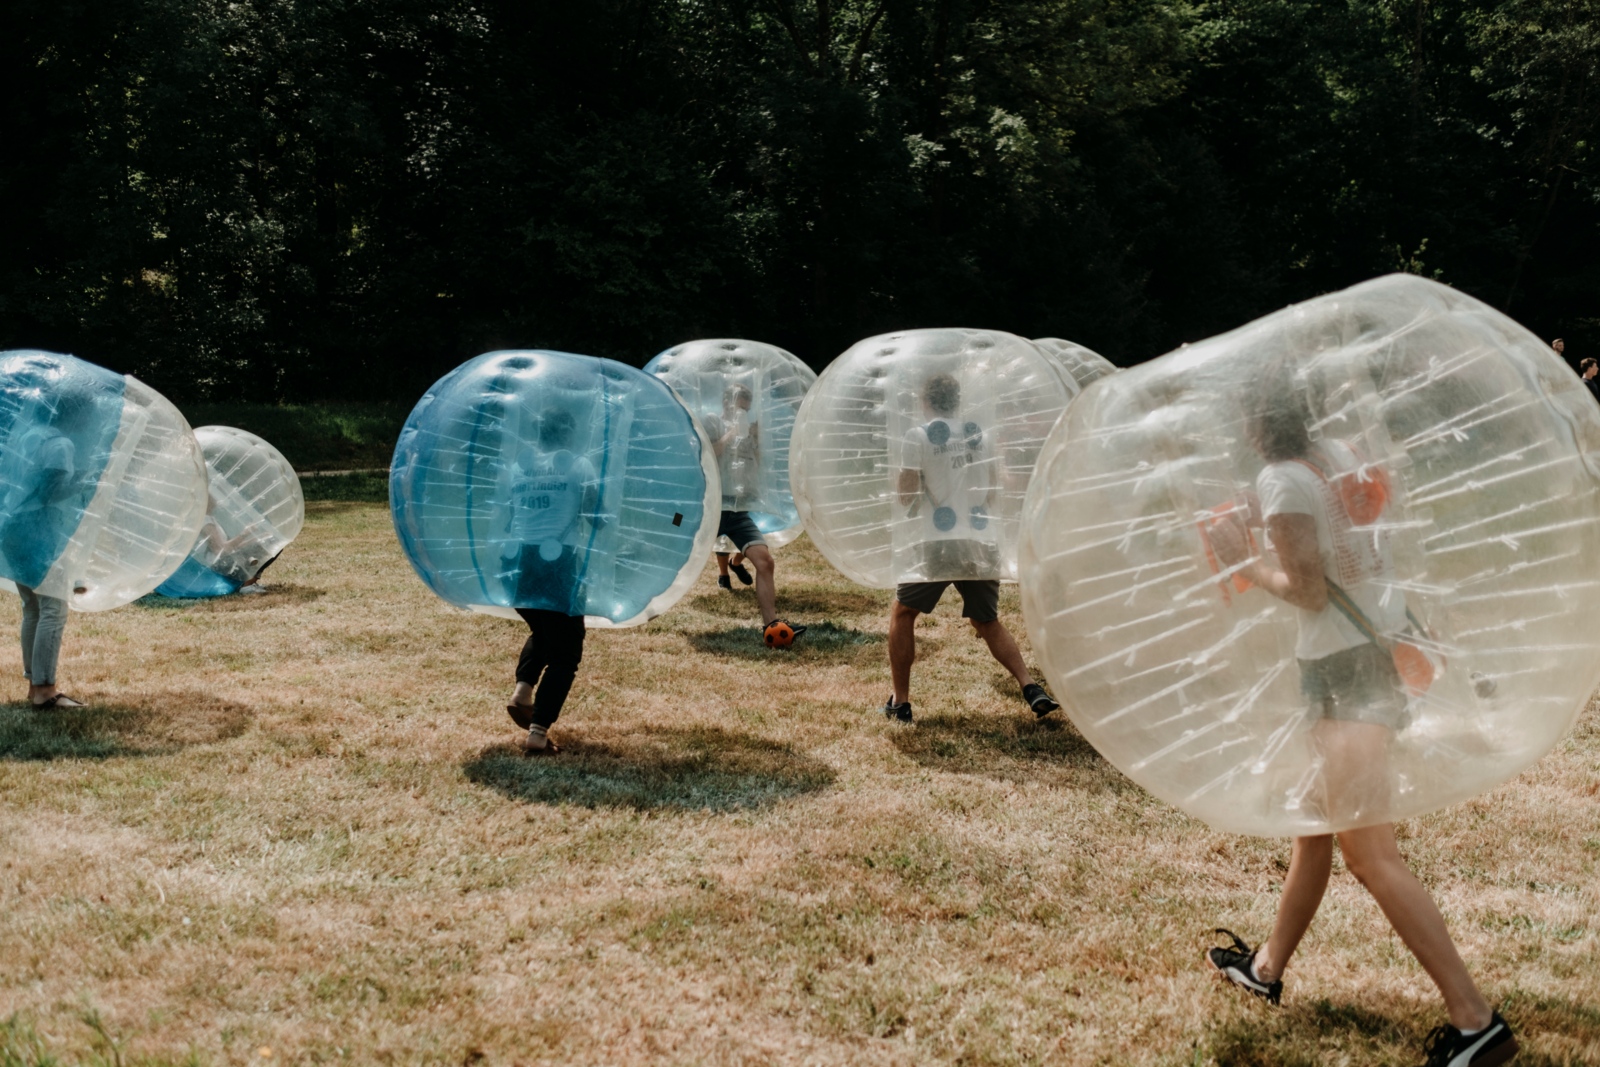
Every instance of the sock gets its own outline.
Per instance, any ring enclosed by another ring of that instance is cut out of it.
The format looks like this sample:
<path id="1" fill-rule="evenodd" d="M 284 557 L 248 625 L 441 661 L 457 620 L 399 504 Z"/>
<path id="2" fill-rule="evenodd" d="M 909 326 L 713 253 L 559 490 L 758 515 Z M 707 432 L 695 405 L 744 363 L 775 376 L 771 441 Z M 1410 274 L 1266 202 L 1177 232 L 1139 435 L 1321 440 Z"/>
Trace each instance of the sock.
<path id="1" fill-rule="evenodd" d="M 529 740 L 531 747 L 538 748 L 546 747 L 548 743 L 547 736 L 548 727 L 535 724 L 529 728 Z"/>

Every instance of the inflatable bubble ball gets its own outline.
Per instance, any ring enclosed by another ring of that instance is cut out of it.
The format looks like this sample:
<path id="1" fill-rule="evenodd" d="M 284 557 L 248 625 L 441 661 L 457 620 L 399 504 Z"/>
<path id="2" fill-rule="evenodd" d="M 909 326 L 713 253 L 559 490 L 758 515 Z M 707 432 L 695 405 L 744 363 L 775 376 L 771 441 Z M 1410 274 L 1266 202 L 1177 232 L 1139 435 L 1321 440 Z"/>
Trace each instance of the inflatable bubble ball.
<path id="1" fill-rule="evenodd" d="M 1117 367 L 1102 356 L 1083 346 L 1061 338 L 1047 337 L 1034 339 L 1034 343 L 1080 391 L 1100 378 L 1115 372 Z"/>
<path id="2" fill-rule="evenodd" d="M 802 398 L 818 376 L 797 357 L 781 348 L 747 340 L 715 339 L 686 342 L 660 353 L 643 368 L 669 384 L 701 422 L 716 454 L 722 490 L 721 510 L 748 512 L 771 549 L 793 541 L 803 531 L 790 488 L 789 458 L 791 434 Z M 717 551 L 735 551 L 726 538 L 718 538 Z"/>
<path id="3" fill-rule="evenodd" d="M 66 599 L 73 610 L 96 611 L 118 607 L 150 592 L 183 563 L 205 516 L 205 469 L 197 443 L 185 419 L 169 401 L 143 383 L 68 355 L 32 350 L 0 352 L 0 576 L 46 595 Z"/>
<path id="4" fill-rule="evenodd" d="M 227 595 L 256 580 L 301 531 L 305 517 L 304 499 L 298 477 L 286 458 L 267 441 L 245 430 L 222 426 L 204 426 L 193 430 L 205 460 L 208 478 L 208 512 L 198 540 L 180 568 L 156 589 L 157 594 L 178 598 L 201 598 Z"/>
<path id="5" fill-rule="evenodd" d="M 1104 756 L 1145 788 L 1221 830 L 1274 835 L 1313 835 L 1410 817 L 1474 796 L 1518 774 L 1558 742 L 1600 681 L 1592 605 L 1600 590 L 1600 406 L 1543 342 L 1499 312 L 1442 284 L 1395 274 L 1301 304 L 1096 382 L 1076 400 L 1047 443 L 1025 507 L 1021 567 L 1024 610 L 1035 652 L 1074 723 Z"/>
<path id="6" fill-rule="evenodd" d="M 699 576 L 715 534 L 720 494 L 714 452 L 692 415 L 660 378 L 610 360 L 551 351 L 498 351 L 475 357 L 438 381 L 417 404 L 401 431 L 391 471 L 391 511 L 402 548 L 422 580 L 445 601 L 463 608 L 513 618 L 520 607 L 585 616 L 590 627 L 639 625 L 673 605 Z"/>
<path id="7" fill-rule="evenodd" d="M 1015 580 L 1017 539 L 1024 493 L 1046 435 L 1078 390 L 1033 343 L 1008 333 L 970 329 L 920 329 L 868 338 L 850 348 L 825 369 L 802 403 L 791 446 L 791 480 L 803 526 L 827 559 L 848 578 L 868 587 L 891 588 L 902 582 L 971 579 Z"/>

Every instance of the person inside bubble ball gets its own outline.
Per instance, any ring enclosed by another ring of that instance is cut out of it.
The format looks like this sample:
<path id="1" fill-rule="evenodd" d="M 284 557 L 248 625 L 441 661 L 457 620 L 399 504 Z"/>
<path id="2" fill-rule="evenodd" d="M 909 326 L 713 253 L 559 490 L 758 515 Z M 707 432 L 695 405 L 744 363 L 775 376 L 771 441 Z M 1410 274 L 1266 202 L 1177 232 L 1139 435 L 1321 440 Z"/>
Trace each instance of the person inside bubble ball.
<path id="1" fill-rule="evenodd" d="M 73 435 L 80 435 L 93 402 L 79 396 L 61 396 L 48 422 L 28 427 L 6 452 L 6 469 L 0 477 L 6 491 L 1 511 L 8 519 L 0 532 L 0 548 L 15 573 L 45 573 L 82 518 L 78 502 L 87 488 Z M 56 673 L 68 612 L 67 600 L 43 594 L 20 582 L 15 582 L 22 604 L 20 635 L 24 673 L 29 679 L 29 704 L 36 710 L 79 708 L 86 705 L 58 690 Z"/>
<path id="2" fill-rule="evenodd" d="M 554 755 L 561 749 L 547 734 L 556 721 L 577 675 L 585 638 L 584 607 L 577 552 L 585 522 L 596 528 L 602 523 L 598 477 L 590 460 L 573 452 L 577 429 L 575 417 L 566 410 L 547 410 L 540 416 L 537 447 L 523 447 L 511 468 L 511 505 L 503 558 L 509 564 L 505 581 L 511 602 L 530 630 L 518 659 L 515 690 L 506 710 L 515 724 L 528 732 L 521 745 L 529 755 Z"/>
<path id="3" fill-rule="evenodd" d="M 1213 522 L 1207 533 L 1220 563 L 1298 609 L 1297 659 L 1320 771 L 1321 804 L 1330 818 L 1359 821 L 1365 813 L 1375 821 L 1336 834 L 1296 838 L 1274 926 L 1267 941 L 1254 949 L 1228 930 L 1231 946 L 1208 949 L 1206 960 L 1228 981 L 1276 1004 L 1282 994 L 1282 975 L 1320 905 L 1330 877 L 1335 835 L 1348 869 L 1377 901 L 1389 922 L 1441 991 L 1451 1021 L 1431 1033 L 1426 1048 L 1429 1065 L 1459 1067 L 1502 1064 L 1516 1054 L 1518 1044 L 1504 1019 L 1491 1008 L 1470 977 L 1434 901 L 1400 856 L 1392 823 L 1381 822 L 1391 782 L 1386 763 L 1388 742 L 1409 721 L 1405 688 L 1394 636 L 1408 627 L 1403 597 L 1382 595 L 1393 574 L 1386 543 L 1372 527 L 1387 497 L 1357 496 L 1360 459 L 1348 444 L 1328 439 L 1314 445 L 1308 433 L 1310 410 L 1286 372 L 1270 377 L 1245 414 L 1248 438 L 1267 464 L 1257 479 L 1260 517 L 1274 558 L 1256 554 L 1245 524 L 1231 518 Z"/>
<path id="4" fill-rule="evenodd" d="M 752 390 L 741 384 L 732 384 L 724 391 L 722 415 L 707 415 L 702 421 L 718 461 L 722 490 L 722 507 L 717 536 L 729 538 L 741 557 L 754 564 L 757 599 L 769 645 L 775 632 L 785 629 L 792 635 L 786 643 L 791 643 L 807 629 L 778 618 L 776 608 L 774 559 L 749 511 L 759 496 L 761 435 L 759 423 L 752 420 Z M 719 585 L 729 589 L 727 556 L 719 553 Z M 741 580 L 749 583 L 741 562 L 738 566 Z"/>
<path id="5" fill-rule="evenodd" d="M 208 490 L 208 507 L 196 552 L 201 563 L 222 576 L 238 584 L 240 593 L 263 593 L 267 591 L 260 585 L 261 574 L 277 560 L 279 554 L 268 555 L 267 544 L 277 531 L 262 517 L 248 524 L 236 537 L 229 538 L 214 516 L 218 505 L 214 491 Z"/>
<path id="6" fill-rule="evenodd" d="M 1016 678 L 1030 707 L 1039 718 L 1060 707 L 1028 671 L 1014 638 L 999 619 L 999 579 L 994 577 L 1000 566 L 996 542 L 980 536 L 989 526 L 988 510 L 996 493 L 993 456 L 983 428 L 960 417 L 961 385 L 951 374 L 941 373 L 926 378 L 919 392 L 927 421 L 908 431 L 896 494 L 909 519 L 921 521 L 921 551 L 925 573 L 971 574 L 975 577 L 900 583 L 890 610 L 888 645 L 893 692 L 882 709 L 886 718 L 908 723 L 914 720 L 909 697 L 910 676 L 915 657 L 915 622 L 918 615 L 933 611 L 945 591 L 953 583 L 963 600 L 963 614 L 986 644 L 992 656 Z"/>

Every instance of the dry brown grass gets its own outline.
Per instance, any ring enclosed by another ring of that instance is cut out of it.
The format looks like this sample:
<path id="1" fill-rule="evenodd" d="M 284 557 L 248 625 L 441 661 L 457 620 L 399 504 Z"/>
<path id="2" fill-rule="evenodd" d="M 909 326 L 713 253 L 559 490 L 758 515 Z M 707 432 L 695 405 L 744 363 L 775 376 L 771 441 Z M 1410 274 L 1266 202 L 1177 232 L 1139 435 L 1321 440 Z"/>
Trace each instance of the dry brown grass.
<path id="1" fill-rule="evenodd" d="M 572 751 L 555 762 L 518 759 L 502 707 L 520 637 L 515 624 L 450 612 L 402 562 L 383 507 L 322 504 L 260 598 L 125 609 L 71 620 L 62 680 L 96 710 L 42 719 L 14 704 L 0 710 L 0 1020 L 0 1064 L 111 1057 L 108 1035 L 126 1060 L 226 1062 L 1323 1064 L 1407 1063 L 1442 1012 L 1433 991 L 1364 893 L 1340 873 L 1276 1011 L 1217 987 L 1198 956 L 1211 925 L 1264 935 L 1287 858 L 1286 843 L 1220 835 L 1154 800 L 1101 761 L 1069 725 L 1037 724 L 948 602 L 922 631 L 913 730 L 885 723 L 884 595 L 846 585 L 804 541 L 778 554 L 783 611 L 816 626 L 793 655 L 760 649 L 751 595 L 718 593 L 710 570 L 680 607 L 642 630 L 592 633 L 579 683 L 557 733 Z M 1591 711 L 1555 754 L 1493 795 L 1406 825 L 1406 851 L 1438 897 L 1473 970 L 1524 1035 L 1526 1064 L 1600 1063 L 1600 730 Z M 15 682 L 18 654 L 8 637 L 0 664 Z M 14 634 L 16 605 L 5 603 L 0 628 Z M 1015 595 L 1002 604 L 1020 637 Z M 98 1010 L 106 1037 L 82 1022 Z"/>

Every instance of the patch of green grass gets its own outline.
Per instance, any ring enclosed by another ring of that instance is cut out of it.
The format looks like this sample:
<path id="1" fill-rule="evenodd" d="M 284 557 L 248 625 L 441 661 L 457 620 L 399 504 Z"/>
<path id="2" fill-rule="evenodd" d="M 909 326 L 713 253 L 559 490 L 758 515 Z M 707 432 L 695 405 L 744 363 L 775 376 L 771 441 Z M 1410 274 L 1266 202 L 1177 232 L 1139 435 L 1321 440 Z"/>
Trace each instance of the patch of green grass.
<path id="1" fill-rule="evenodd" d="M 388 468 L 399 432 L 410 410 L 409 405 L 386 403 L 334 403 L 273 405 L 237 403 L 207 403 L 190 405 L 183 413 L 193 426 L 226 425 L 253 432 L 278 448 L 298 471 Z"/>
<path id="2" fill-rule="evenodd" d="M 389 499 L 389 481 L 387 473 L 360 471 L 355 473 L 328 476 L 302 475 L 301 484 L 305 500 L 376 503 L 387 504 Z"/>
<path id="3" fill-rule="evenodd" d="M 504 708 L 525 625 L 449 609 L 413 575 L 381 503 L 311 502 L 303 535 L 266 576 L 266 595 L 141 603 L 69 622 L 62 683 L 92 708 L 48 717 L 0 706 L 0 1011 L 29 1019 L 0 1032 L 13 1066 L 104 1064 L 114 1039 L 123 1063 L 343 1063 L 940 1064 L 985 1065 L 1414 1064 L 1443 1006 L 1370 897 L 1341 869 L 1296 962 L 1286 1004 L 1274 1010 L 1219 985 L 1199 956 L 1213 926 L 1264 937 L 1285 875 L 1289 843 L 1214 833 L 1121 776 L 1059 712 L 1038 722 L 951 598 L 918 624 L 912 726 L 885 721 L 887 592 L 858 589 L 833 571 L 805 537 L 777 553 L 779 615 L 812 628 L 791 652 L 765 649 L 753 589 L 718 590 L 710 560 L 688 596 L 646 626 L 589 632 L 577 684 L 552 734 L 565 748 L 556 759 L 525 759 Z M 1501 790 L 1403 825 L 1403 853 L 1435 892 L 1475 976 L 1518 1031 L 1529 1067 L 1600 1063 L 1600 956 L 1596 952 L 1596 717 L 1590 711 L 1565 744 Z M 1000 611 L 1028 656 L 1015 587 L 1005 586 Z M 0 598 L 0 632 L 17 632 L 19 602 Z M 15 640 L 0 645 L 0 667 L 19 683 Z M 86 997 L 104 1014 L 104 1036 L 83 1023 Z"/>

